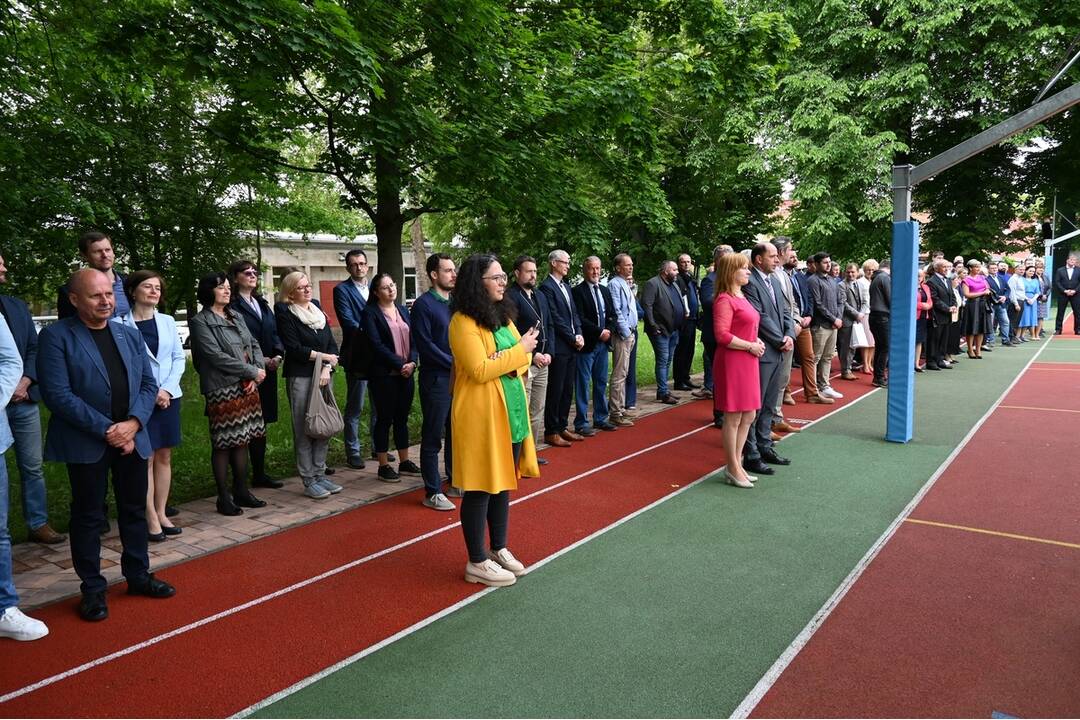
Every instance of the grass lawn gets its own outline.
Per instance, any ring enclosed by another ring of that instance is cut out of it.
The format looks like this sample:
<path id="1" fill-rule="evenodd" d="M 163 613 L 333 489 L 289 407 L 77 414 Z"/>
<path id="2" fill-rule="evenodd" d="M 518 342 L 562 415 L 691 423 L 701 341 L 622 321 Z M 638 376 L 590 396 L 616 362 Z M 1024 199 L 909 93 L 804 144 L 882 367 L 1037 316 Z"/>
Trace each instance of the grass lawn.
<path id="1" fill-rule="evenodd" d="M 208 424 L 204 414 L 204 403 L 198 387 L 198 376 L 189 362 L 181 383 L 183 391 L 182 410 L 183 444 L 173 450 L 173 482 L 170 500 L 173 504 L 215 495 L 216 491 L 210 468 L 210 449 Z M 279 421 L 268 426 L 267 447 L 267 472 L 274 477 L 288 477 L 296 474 L 289 410 L 283 381 L 279 376 Z M 70 488 L 65 466 L 59 463 L 46 462 L 45 469 L 50 526 L 59 531 L 65 532 L 69 523 Z M 5 454 L 8 468 L 10 505 L 9 524 L 13 542 L 24 542 L 27 532 L 21 508 L 21 489 L 13 448 Z M 639 338 L 637 373 L 639 391 L 654 384 L 654 352 L 642 333 Z M 410 422 L 410 436 L 415 443 L 420 440 L 421 417 L 418 392 L 414 398 Z M 340 435 L 330 442 L 328 461 L 331 465 L 343 465 L 345 460 L 344 444 Z M 343 373 L 334 373 L 334 387 L 339 406 L 343 409 L 345 401 L 345 378 Z M 362 419 L 361 438 L 369 438 L 370 397 Z M 702 365 L 700 345 L 694 363 L 693 372 L 700 372 Z M 42 427 L 47 428 L 49 412 L 41 405 Z M 370 452 L 370 442 L 364 441 L 365 451 Z M 110 508 L 115 514 L 115 505 L 110 502 Z"/>

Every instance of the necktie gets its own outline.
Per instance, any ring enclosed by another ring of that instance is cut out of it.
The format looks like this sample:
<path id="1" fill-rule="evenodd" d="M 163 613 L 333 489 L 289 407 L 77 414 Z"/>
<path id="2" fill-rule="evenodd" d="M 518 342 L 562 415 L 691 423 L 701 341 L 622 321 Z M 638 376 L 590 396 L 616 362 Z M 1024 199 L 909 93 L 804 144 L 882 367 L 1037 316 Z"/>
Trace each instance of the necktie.
<path id="1" fill-rule="evenodd" d="M 765 283 L 772 302 L 774 306 L 777 306 L 775 291 L 770 280 L 769 276 L 765 275 L 763 279 Z"/>
<path id="2" fill-rule="evenodd" d="M 599 326 L 603 328 L 605 324 L 604 321 L 604 313 L 601 296 L 599 290 L 599 285 L 593 285 L 594 299 L 597 310 L 597 317 Z"/>

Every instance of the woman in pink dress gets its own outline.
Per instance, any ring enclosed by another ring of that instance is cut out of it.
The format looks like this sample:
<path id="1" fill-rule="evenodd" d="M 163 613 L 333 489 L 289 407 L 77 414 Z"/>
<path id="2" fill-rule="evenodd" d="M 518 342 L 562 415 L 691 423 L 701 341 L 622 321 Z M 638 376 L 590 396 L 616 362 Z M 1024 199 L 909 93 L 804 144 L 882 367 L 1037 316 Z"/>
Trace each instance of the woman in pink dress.
<path id="1" fill-rule="evenodd" d="M 716 268 L 716 295 L 713 306 L 714 330 L 717 346 L 713 363 L 714 385 L 714 409 L 723 413 L 723 447 L 728 460 L 725 470 L 726 482 L 739 487 L 750 488 L 755 477 L 747 475 L 742 466 L 742 450 L 757 411 L 761 408 L 759 373 L 759 359 L 764 353 L 764 345 L 758 338 L 759 315 L 742 293 L 742 289 L 750 280 L 749 259 L 741 253 L 732 253 L 721 258 Z"/>

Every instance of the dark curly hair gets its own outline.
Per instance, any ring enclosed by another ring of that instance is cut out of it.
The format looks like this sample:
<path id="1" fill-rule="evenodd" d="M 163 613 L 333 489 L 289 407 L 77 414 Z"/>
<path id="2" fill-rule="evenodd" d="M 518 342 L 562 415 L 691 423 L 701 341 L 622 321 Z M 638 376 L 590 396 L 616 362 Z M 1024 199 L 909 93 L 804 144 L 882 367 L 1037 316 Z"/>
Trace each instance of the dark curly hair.
<path id="1" fill-rule="evenodd" d="M 215 298 L 214 295 L 214 289 L 223 284 L 228 282 L 228 276 L 223 272 L 218 271 L 204 276 L 200 279 L 197 290 L 197 299 L 204 309 L 209 309 L 213 307 Z M 232 313 L 227 305 L 225 309 L 226 316 L 232 318 Z"/>
<path id="2" fill-rule="evenodd" d="M 493 262 L 498 262 L 498 258 L 492 254 L 474 254 L 466 259 L 458 270 L 457 280 L 450 304 L 450 312 L 459 312 L 471 318 L 483 327 L 493 332 L 515 320 L 517 315 L 515 303 L 504 295 L 503 301 L 493 302 L 490 298 L 483 282 L 483 277 Z"/>

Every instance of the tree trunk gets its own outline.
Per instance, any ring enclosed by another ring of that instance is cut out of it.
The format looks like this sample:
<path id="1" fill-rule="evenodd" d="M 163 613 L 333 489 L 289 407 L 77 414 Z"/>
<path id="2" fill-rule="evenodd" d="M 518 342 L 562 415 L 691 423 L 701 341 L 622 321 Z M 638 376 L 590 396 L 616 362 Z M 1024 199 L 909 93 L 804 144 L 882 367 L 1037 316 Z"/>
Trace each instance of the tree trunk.
<path id="1" fill-rule="evenodd" d="M 427 259 L 424 240 L 421 216 L 414 219 L 411 223 L 410 232 L 411 243 L 417 279 L 417 297 L 429 290 L 431 285 L 429 276 L 426 271 L 426 263 Z"/>

